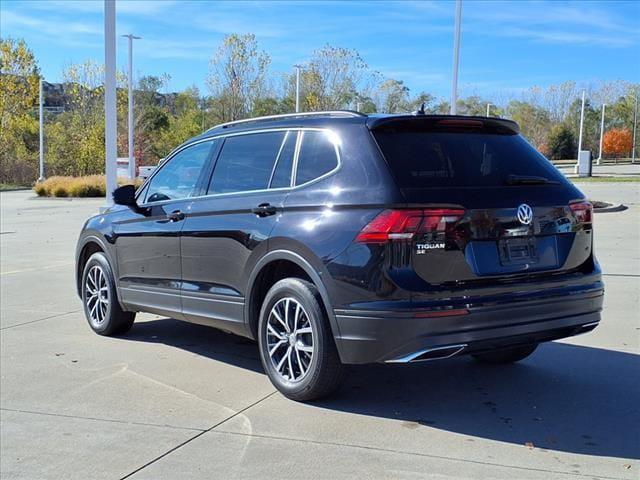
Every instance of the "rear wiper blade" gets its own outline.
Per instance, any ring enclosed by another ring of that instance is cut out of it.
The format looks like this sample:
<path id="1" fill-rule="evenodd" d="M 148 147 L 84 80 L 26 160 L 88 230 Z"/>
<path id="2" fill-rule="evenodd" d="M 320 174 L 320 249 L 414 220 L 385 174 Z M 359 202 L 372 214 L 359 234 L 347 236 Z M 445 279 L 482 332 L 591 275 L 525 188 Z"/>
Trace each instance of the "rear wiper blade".
<path id="1" fill-rule="evenodd" d="M 544 177 L 536 176 L 509 175 L 506 180 L 506 185 L 529 185 L 552 184 L 559 184 L 559 181 L 550 180 Z"/>

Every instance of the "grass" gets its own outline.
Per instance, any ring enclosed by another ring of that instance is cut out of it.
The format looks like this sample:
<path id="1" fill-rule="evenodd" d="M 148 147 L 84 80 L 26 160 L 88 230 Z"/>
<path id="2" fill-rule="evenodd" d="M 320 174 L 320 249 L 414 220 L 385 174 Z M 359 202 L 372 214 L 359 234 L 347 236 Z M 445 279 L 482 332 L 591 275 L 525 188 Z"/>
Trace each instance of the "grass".
<path id="1" fill-rule="evenodd" d="M 568 177 L 572 182 L 577 183 L 584 183 L 582 182 L 591 183 L 633 183 L 640 182 L 640 174 L 635 176 L 603 176 L 581 177 Z"/>
<path id="2" fill-rule="evenodd" d="M 61 176 L 55 176 L 48 178 L 42 182 L 38 182 L 33 188 L 38 196 L 49 197 L 57 197 L 61 198 L 68 197 L 101 197 L 106 195 L 106 183 L 105 176 L 101 175 L 90 175 L 81 177 Z M 118 178 L 118 185 L 130 184 L 132 182 L 126 179 Z M 133 183 L 137 186 L 141 185 L 141 180 L 137 180 Z"/>
<path id="3" fill-rule="evenodd" d="M 22 189 L 27 189 L 31 187 L 27 185 L 14 184 L 10 183 L 0 183 L 0 191 L 8 191 Z"/>

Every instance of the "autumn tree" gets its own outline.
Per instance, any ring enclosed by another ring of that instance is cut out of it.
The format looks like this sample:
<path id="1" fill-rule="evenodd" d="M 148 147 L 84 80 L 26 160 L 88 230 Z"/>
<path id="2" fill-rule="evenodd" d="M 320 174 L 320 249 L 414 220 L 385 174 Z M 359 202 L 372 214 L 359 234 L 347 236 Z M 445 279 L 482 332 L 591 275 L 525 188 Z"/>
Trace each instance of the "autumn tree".
<path id="1" fill-rule="evenodd" d="M 38 121 L 34 111 L 37 105 L 39 88 L 39 70 L 34 56 L 23 40 L 0 39 L 0 183 L 29 183 L 35 180 L 37 176 Z"/>
<path id="2" fill-rule="evenodd" d="M 618 157 L 626 155 L 632 150 L 632 134 L 630 130 L 625 128 L 614 128 L 605 132 L 603 139 L 603 150 L 605 154 L 609 154 Z"/>
<path id="3" fill-rule="evenodd" d="M 232 34 L 226 36 L 211 60 L 210 65 L 210 73 L 207 79 L 207 83 L 211 92 L 217 99 L 220 116 L 222 121 L 231 121 L 247 117 L 253 110 L 257 100 L 262 97 L 265 91 L 266 80 L 271 59 L 267 53 L 259 49 L 255 34 Z"/>

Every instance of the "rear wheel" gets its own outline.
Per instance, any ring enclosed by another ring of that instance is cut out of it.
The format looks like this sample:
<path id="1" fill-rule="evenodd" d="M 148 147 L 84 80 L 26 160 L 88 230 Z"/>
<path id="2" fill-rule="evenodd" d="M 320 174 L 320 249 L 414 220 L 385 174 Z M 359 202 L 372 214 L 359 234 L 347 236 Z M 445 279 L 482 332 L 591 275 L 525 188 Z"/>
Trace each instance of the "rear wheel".
<path id="1" fill-rule="evenodd" d="M 531 355 L 537 348 L 538 344 L 529 344 L 520 346 L 496 350 L 472 355 L 474 359 L 482 363 L 497 364 L 504 364 L 513 363 L 524 359 Z"/>
<path id="2" fill-rule="evenodd" d="M 125 333 L 130 329 L 134 322 L 135 312 L 125 312 L 121 307 L 117 298 L 114 277 L 108 261 L 103 252 L 97 252 L 90 257 L 85 266 L 82 278 L 82 299 L 86 318 L 91 328 L 98 334 L 107 336 Z"/>
<path id="3" fill-rule="evenodd" d="M 259 345 L 262 364 L 268 376 L 276 388 L 288 398 L 299 401 L 307 401 L 324 397 L 335 391 L 341 384 L 344 374 L 344 368 L 340 361 L 328 321 L 321 304 L 319 293 L 312 283 L 296 278 L 289 278 L 278 281 L 267 293 L 261 309 L 259 323 Z"/>

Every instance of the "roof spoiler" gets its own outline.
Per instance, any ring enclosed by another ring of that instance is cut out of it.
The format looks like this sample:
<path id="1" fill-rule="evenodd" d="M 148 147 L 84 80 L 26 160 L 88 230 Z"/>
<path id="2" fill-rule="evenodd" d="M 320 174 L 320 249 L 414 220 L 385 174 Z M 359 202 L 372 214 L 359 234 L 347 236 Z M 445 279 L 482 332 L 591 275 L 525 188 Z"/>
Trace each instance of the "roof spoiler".
<path id="1" fill-rule="evenodd" d="M 373 117 L 369 117 L 366 123 L 369 130 L 376 130 L 381 128 L 422 127 L 432 127 L 439 130 L 447 127 L 473 130 L 476 129 L 495 129 L 507 133 L 516 134 L 520 133 L 520 127 L 516 122 L 506 119 L 494 117 L 467 116 L 453 115 L 394 115 L 396 116 Z"/>

